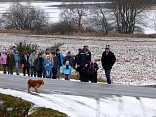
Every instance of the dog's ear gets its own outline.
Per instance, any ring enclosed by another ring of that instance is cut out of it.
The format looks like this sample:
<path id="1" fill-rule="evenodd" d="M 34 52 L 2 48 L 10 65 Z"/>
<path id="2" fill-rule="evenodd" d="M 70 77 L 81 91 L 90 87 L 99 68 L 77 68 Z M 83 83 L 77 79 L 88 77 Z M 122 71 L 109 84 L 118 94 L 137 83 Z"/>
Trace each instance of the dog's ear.
<path id="1" fill-rule="evenodd" d="M 44 85 L 44 81 L 42 79 L 42 85 Z"/>

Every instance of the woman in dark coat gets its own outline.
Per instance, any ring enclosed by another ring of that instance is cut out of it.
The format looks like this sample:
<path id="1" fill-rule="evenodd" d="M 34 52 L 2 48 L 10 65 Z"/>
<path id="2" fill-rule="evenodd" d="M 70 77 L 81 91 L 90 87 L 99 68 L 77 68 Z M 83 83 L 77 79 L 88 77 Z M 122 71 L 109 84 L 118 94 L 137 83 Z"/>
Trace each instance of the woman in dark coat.
<path id="1" fill-rule="evenodd" d="M 39 57 L 35 60 L 34 65 L 35 63 L 35 68 L 37 72 L 37 76 L 40 77 L 42 77 L 43 67 L 44 60 L 41 53 L 39 53 L 38 56 Z"/>
<path id="2" fill-rule="evenodd" d="M 13 74 L 13 69 L 15 65 L 15 60 L 14 55 L 13 55 L 11 50 L 10 50 L 8 55 L 7 56 L 7 64 L 8 70 L 8 74 Z"/>
<path id="3" fill-rule="evenodd" d="M 93 83 L 97 83 L 97 72 L 99 68 L 97 63 L 95 62 L 93 58 L 91 58 L 90 69 L 90 81 Z"/>

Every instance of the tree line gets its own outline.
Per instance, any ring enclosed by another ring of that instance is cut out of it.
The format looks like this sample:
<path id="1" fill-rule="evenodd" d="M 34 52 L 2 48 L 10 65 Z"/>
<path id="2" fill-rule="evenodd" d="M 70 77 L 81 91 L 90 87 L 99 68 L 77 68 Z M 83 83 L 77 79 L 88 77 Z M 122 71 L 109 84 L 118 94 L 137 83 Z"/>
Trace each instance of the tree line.
<path id="1" fill-rule="evenodd" d="M 143 20 L 141 20 L 147 17 L 142 13 L 144 13 L 146 8 L 150 5 L 149 2 L 151 0 L 114 0 L 113 2 L 105 4 L 101 2 L 98 2 L 94 5 L 87 5 L 85 4 L 85 0 L 80 1 L 76 0 L 78 1 L 71 4 L 71 2 L 63 2 L 62 4 L 60 17 L 60 21 L 56 23 L 50 25 L 47 18 L 47 14 L 42 9 L 31 6 L 29 3 L 25 5 L 19 4 L 21 3 L 16 3 L 10 6 L 10 8 L 5 12 L 1 18 L 0 23 L 2 24 L 0 28 L 19 30 L 29 30 L 38 32 L 53 33 L 67 34 L 75 32 L 90 32 L 88 33 L 97 32 L 107 34 L 111 32 L 117 32 L 123 34 L 132 34 L 137 31 L 141 31 L 141 28 L 136 24 L 143 24 Z"/>

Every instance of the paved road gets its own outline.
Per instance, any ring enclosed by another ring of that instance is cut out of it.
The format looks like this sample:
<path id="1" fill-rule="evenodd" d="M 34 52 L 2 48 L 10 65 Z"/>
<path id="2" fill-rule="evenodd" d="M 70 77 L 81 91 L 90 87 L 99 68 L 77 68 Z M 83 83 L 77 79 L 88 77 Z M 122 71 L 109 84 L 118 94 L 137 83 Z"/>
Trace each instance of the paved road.
<path id="1" fill-rule="evenodd" d="M 52 94 L 55 93 L 60 93 L 64 94 L 81 96 L 98 98 L 109 95 L 130 96 L 139 97 L 156 98 L 156 88 L 144 87 L 129 86 L 121 85 L 110 85 L 99 83 L 101 84 L 84 83 L 71 81 L 57 80 L 47 79 L 43 79 L 45 83 L 45 85 L 40 87 L 39 91 L 42 93 Z M 31 78 L 29 77 L 27 77 L 12 75 L 6 75 L 0 74 L 0 88 L 10 89 L 22 91 L 27 92 L 27 81 Z M 39 78 L 32 78 L 30 79 L 41 79 Z M 31 89 L 31 91 L 34 91 L 34 89 Z"/>

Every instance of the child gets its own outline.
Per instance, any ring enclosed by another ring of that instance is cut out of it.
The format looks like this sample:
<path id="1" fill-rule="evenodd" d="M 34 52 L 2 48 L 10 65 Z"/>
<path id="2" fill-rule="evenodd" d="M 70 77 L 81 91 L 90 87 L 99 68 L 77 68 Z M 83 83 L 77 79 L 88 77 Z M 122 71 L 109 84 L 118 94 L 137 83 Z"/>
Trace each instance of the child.
<path id="1" fill-rule="evenodd" d="M 47 57 L 46 61 L 45 59 L 43 65 L 46 72 L 46 78 L 51 78 L 51 74 L 53 63 L 52 65 L 52 60 L 50 60 L 50 56 L 48 55 L 46 55 L 46 59 Z"/>
<path id="2" fill-rule="evenodd" d="M 66 65 L 64 65 L 62 72 L 65 76 L 65 80 L 70 80 L 69 75 L 72 73 L 70 72 L 74 69 L 69 65 L 69 61 L 66 61 Z"/>
<path id="3" fill-rule="evenodd" d="M 3 49 L 2 54 L 0 58 L 0 61 L 3 67 L 3 71 L 4 69 L 3 74 L 6 74 L 6 68 L 7 64 L 6 66 L 7 55 L 7 51 L 5 49 L 4 51 Z"/>
<path id="4" fill-rule="evenodd" d="M 94 58 L 91 58 L 90 69 L 91 74 L 90 79 L 91 82 L 93 83 L 97 83 L 97 70 L 99 69 L 98 65 L 94 60 Z"/>

